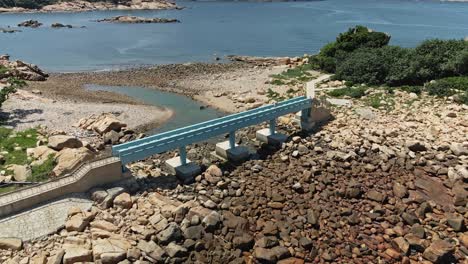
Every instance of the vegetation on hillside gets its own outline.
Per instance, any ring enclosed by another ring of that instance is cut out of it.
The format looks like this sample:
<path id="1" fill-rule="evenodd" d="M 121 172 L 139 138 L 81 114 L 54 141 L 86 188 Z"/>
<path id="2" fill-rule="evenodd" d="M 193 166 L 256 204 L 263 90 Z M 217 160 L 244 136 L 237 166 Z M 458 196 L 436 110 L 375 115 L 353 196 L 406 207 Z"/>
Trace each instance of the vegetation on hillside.
<path id="1" fill-rule="evenodd" d="M 354 84 L 383 85 L 390 87 L 400 87 L 412 92 L 420 93 L 423 86 L 431 95 L 442 96 L 451 96 L 455 95 L 460 102 L 468 103 L 468 41 L 460 40 L 444 40 L 434 39 L 424 41 L 415 48 L 404 48 L 396 46 L 389 46 L 390 35 L 380 32 L 374 32 L 363 26 L 357 26 L 339 35 L 335 41 L 324 46 L 318 54 L 311 57 L 310 62 L 317 69 L 336 74 L 334 78 L 340 80 L 346 80 L 349 87 Z M 363 91 L 348 89 L 332 92 L 338 94 L 350 93 L 353 98 Z"/>

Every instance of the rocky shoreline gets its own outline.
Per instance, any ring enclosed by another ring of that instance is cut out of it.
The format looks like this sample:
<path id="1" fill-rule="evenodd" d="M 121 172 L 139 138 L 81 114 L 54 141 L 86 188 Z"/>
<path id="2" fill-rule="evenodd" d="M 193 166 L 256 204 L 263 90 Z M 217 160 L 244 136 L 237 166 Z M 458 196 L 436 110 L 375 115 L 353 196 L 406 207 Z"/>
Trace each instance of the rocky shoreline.
<path id="1" fill-rule="evenodd" d="M 158 18 L 149 18 L 133 16 L 115 16 L 115 17 L 100 19 L 96 20 L 96 22 L 100 22 L 119 23 L 139 24 L 142 23 L 180 23 L 180 21 L 176 19 Z"/>
<path id="2" fill-rule="evenodd" d="M 53 4 L 47 5 L 41 8 L 37 9 L 31 9 L 18 7 L 4 8 L 0 8 L 0 13 L 24 13 L 47 12 L 82 12 L 104 10 L 155 10 L 178 9 L 182 8 L 178 6 L 175 3 L 163 0 L 149 0 L 139 1 L 137 0 L 121 1 L 117 4 L 110 2 L 92 2 L 80 0 L 76 0 L 74 1 L 60 2 Z"/>

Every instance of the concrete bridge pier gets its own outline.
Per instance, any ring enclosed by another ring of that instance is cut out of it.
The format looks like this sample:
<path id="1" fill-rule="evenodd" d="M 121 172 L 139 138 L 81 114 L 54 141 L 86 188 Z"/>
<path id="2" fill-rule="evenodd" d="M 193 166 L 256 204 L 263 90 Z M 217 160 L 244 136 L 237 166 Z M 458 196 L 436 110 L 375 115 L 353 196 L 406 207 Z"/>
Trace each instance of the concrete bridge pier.
<path id="1" fill-rule="evenodd" d="M 330 79 L 330 75 L 324 75 L 311 81 L 306 84 L 306 96 L 312 100 L 312 104 L 311 108 L 304 109 L 296 114 L 296 121 L 300 126 L 302 130 L 308 132 L 316 128 L 331 119 L 331 115 L 330 108 L 325 101 L 320 99 L 316 98 L 315 93 L 317 84 L 324 81 L 328 81 Z"/>
<path id="2" fill-rule="evenodd" d="M 236 142 L 235 137 L 235 131 L 231 131 L 229 134 L 229 140 L 222 142 L 216 144 L 216 146 L 215 155 L 216 155 L 226 160 L 229 160 L 235 162 L 241 162 L 246 160 L 249 158 L 250 154 L 247 148 L 239 145 L 234 142 Z"/>
<path id="3" fill-rule="evenodd" d="M 269 128 L 262 129 L 257 131 L 256 134 L 256 139 L 261 142 L 267 144 L 276 145 L 280 145 L 287 140 L 288 136 L 280 133 L 277 133 L 275 128 L 276 126 L 276 119 L 272 119 L 269 123 Z"/>
<path id="4" fill-rule="evenodd" d="M 195 176 L 201 173 L 201 169 L 199 165 L 194 162 L 190 161 L 186 156 L 186 147 L 184 146 L 179 148 L 179 156 L 170 159 L 165 161 L 165 166 L 168 172 L 175 175 L 180 180 L 184 183 L 190 183 L 194 181 Z"/>

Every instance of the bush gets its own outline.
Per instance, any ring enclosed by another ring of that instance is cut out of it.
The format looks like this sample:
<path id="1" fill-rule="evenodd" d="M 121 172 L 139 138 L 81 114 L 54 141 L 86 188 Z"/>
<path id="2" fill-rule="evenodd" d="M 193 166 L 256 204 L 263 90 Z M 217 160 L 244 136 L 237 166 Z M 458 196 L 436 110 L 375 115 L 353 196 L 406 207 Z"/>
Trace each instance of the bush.
<path id="1" fill-rule="evenodd" d="M 425 82 L 430 80 L 453 76 L 464 75 L 468 66 L 468 42 L 461 40 L 441 40 L 435 39 L 425 41 L 415 48 L 414 64 L 416 77 L 419 82 Z"/>
<path id="2" fill-rule="evenodd" d="M 349 29 L 347 32 L 339 34 L 336 41 L 336 51 L 342 50 L 340 51 L 351 52 L 360 48 L 379 48 L 387 45 L 390 40 L 390 36 L 382 32 L 377 32 L 370 30 L 366 27 L 358 25 L 358 26 Z"/>
<path id="3" fill-rule="evenodd" d="M 342 62 L 337 66 L 336 71 L 335 78 L 348 81 L 355 83 L 380 84 L 385 83 L 394 84 L 401 83 L 403 79 L 408 79 L 407 73 L 402 70 L 404 62 L 409 55 L 409 52 L 405 49 L 399 47 L 389 46 L 377 49 L 369 48 L 359 49 L 353 52 Z"/>
<path id="4" fill-rule="evenodd" d="M 318 65 L 323 70 L 329 72 L 335 72 L 338 62 L 346 59 L 350 53 L 358 49 L 365 48 L 379 48 L 387 45 L 390 39 L 390 36 L 381 32 L 375 32 L 363 26 L 357 26 L 350 29 L 346 32 L 339 34 L 335 42 L 329 43 L 327 44 L 321 49 L 319 54 L 313 58 L 314 63 Z"/>
<path id="5" fill-rule="evenodd" d="M 426 84 L 426 89 L 430 95 L 435 95 L 440 97 L 449 96 L 462 92 L 465 94 L 468 92 L 468 77 L 466 76 L 464 77 L 450 77 L 442 79 Z"/>
<path id="6" fill-rule="evenodd" d="M 442 40 L 436 39 L 424 41 L 415 48 L 407 48 L 388 46 L 390 36 L 381 32 L 374 32 L 362 26 L 357 26 L 339 35 L 335 41 L 324 46 L 318 54 L 312 57 L 311 61 L 323 71 L 335 73 L 335 78 L 356 83 L 363 83 L 374 85 L 405 86 L 403 85 L 419 86 L 431 80 L 443 78 L 468 75 L 468 42 L 463 40 Z"/>

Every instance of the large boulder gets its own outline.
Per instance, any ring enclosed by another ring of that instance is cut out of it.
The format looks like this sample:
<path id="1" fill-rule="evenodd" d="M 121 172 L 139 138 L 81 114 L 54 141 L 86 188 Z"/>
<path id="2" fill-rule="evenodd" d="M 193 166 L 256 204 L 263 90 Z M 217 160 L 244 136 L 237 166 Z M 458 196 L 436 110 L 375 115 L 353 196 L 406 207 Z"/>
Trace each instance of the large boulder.
<path id="1" fill-rule="evenodd" d="M 130 243 L 122 237 L 117 236 L 113 238 L 101 239 L 93 240 L 93 252 L 94 260 L 100 259 L 104 263 L 117 263 L 122 260 L 122 255 L 125 255 L 128 250 L 132 247 Z"/>
<path id="2" fill-rule="evenodd" d="M 46 146 L 42 145 L 34 148 L 29 148 L 26 150 L 27 154 L 27 156 L 31 157 L 35 160 L 34 165 L 40 165 L 44 163 L 49 157 L 55 157 L 57 153 L 58 152 Z"/>
<path id="3" fill-rule="evenodd" d="M 83 146 L 83 144 L 80 140 L 75 137 L 64 135 L 57 135 L 49 137 L 48 142 L 48 146 L 53 149 L 59 151 L 65 148 L 79 148 Z"/>
<path id="4" fill-rule="evenodd" d="M 115 116 L 111 115 L 106 115 L 96 121 L 92 126 L 92 129 L 101 135 L 102 135 L 112 130 L 115 131 L 120 131 L 121 129 L 122 128 L 127 126 L 127 125 L 116 118 Z"/>
<path id="5" fill-rule="evenodd" d="M 16 61 L 10 61 L 8 56 L 2 55 L 4 56 L 0 56 L 0 65 L 2 65 L 9 69 L 2 77 L 16 77 L 20 79 L 32 81 L 45 81 L 48 76 L 48 74 L 43 71 L 37 66 L 33 64 L 29 64 L 18 60 Z"/>
<path id="6" fill-rule="evenodd" d="M 126 209 L 130 209 L 132 207 L 132 203 L 131 196 L 127 193 L 123 193 L 117 196 L 116 196 L 113 202 L 114 206 Z"/>
<path id="7" fill-rule="evenodd" d="M 0 249 L 4 249 L 7 250 L 9 249 L 14 250 L 18 250 L 22 249 L 22 240 L 18 238 L 0 238 Z"/>
<path id="8" fill-rule="evenodd" d="M 13 177 L 15 181 L 26 181 L 28 177 L 30 177 L 32 174 L 31 168 L 29 166 L 25 165 L 19 165 L 13 164 L 8 166 L 7 165 L 7 170 L 11 170 L 13 173 Z"/>
<path id="9" fill-rule="evenodd" d="M 94 154 L 90 150 L 84 147 L 79 148 L 66 148 L 59 152 L 56 157 L 56 162 L 57 164 L 53 171 L 54 176 L 59 176 L 71 171 L 76 168 L 79 164 L 94 159 Z"/>
<path id="10" fill-rule="evenodd" d="M 93 130 L 101 135 L 103 135 L 110 131 L 120 131 L 122 128 L 128 126 L 116 118 L 116 116 L 110 113 L 103 113 L 99 115 L 92 115 L 88 117 L 80 119 L 76 126 L 77 126 L 83 129 L 89 130 Z"/>
<path id="11" fill-rule="evenodd" d="M 78 247 L 68 247 L 66 248 L 65 249 L 65 254 L 63 257 L 63 263 L 66 264 L 70 264 L 80 262 L 91 262 L 93 259 L 92 251 L 84 248 Z"/>

